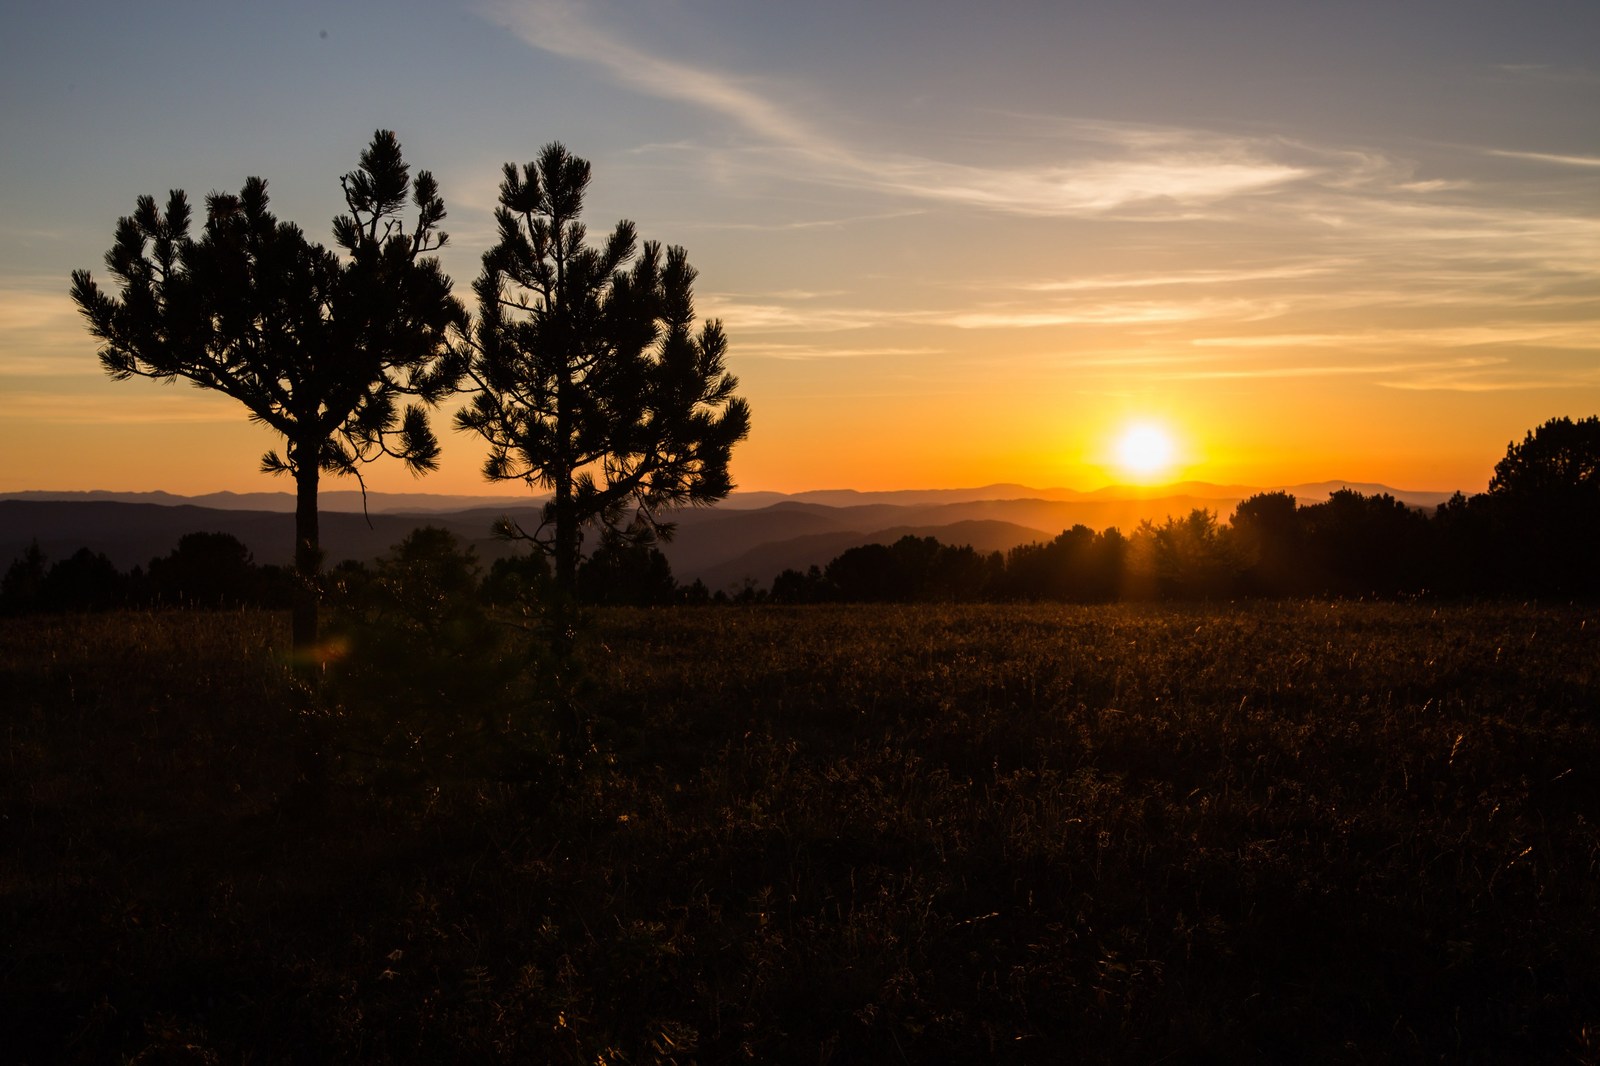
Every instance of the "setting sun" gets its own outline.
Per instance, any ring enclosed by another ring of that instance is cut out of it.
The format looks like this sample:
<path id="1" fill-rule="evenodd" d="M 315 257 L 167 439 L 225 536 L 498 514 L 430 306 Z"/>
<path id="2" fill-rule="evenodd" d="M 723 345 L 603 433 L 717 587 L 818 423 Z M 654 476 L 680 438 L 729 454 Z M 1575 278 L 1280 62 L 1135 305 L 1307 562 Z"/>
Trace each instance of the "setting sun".
<path id="1" fill-rule="evenodd" d="M 1117 465 L 1124 474 L 1142 480 L 1157 479 L 1170 473 L 1174 464 L 1176 450 L 1172 435 L 1164 427 L 1145 421 L 1125 427 L 1116 441 L 1115 454 Z"/>

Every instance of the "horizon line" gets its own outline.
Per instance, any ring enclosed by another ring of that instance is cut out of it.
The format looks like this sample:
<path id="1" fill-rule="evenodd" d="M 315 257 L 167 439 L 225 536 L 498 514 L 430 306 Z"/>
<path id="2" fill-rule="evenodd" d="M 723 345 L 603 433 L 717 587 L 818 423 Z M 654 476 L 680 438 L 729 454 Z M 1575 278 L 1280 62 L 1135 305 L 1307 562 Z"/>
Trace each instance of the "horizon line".
<path id="1" fill-rule="evenodd" d="M 789 497 L 829 494 L 873 495 L 974 493 L 997 489 L 1015 489 L 1044 493 L 1102 494 L 1112 492 L 1143 494 L 1197 488 L 1267 492 L 1336 485 L 1350 488 L 1373 487 L 1398 493 L 1436 495 L 1467 494 L 1466 488 L 1422 488 L 1400 487 L 1380 481 L 1332 477 L 1256 485 L 1237 482 L 1218 482 L 1196 479 L 1147 484 L 1113 482 L 1087 489 L 1063 485 L 1041 486 L 1009 481 L 949 487 L 910 487 L 883 489 L 836 487 L 791 490 L 735 488 L 728 497 L 762 495 Z M 199 492 L 178 492 L 162 489 L 95 489 L 0 489 L 0 499 L 11 499 L 27 495 L 138 495 L 193 499 L 212 497 L 285 496 L 293 499 L 295 492 L 287 489 L 214 490 Z M 319 492 L 319 497 L 339 495 L 378 497 L 503 499 L 542 499 L 546 495 L 484 492 L 448 492 L 371 490 L 331 488 Z"/>

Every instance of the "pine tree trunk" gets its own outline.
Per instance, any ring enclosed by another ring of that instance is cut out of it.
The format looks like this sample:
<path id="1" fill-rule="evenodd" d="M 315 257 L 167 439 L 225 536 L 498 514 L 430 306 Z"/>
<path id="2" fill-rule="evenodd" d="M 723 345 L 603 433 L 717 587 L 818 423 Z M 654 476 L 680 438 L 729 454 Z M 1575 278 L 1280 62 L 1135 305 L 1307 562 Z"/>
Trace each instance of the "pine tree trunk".
<path id="1" fill-rule="evenodd" d="M 573 496 L 573 478 L 567 473 L 556 479 L 555 500 L 555 585 L 550 638 L 556 691 L 555 710 L 561 752 L 575 770 L 581 767 L 590 748 L 590 725 L 576 699 L 576 578 L 580 549 L 580 525 Z"/>
<path id="2" fill-rule="evenodd" d="M 316 448 L 301 449 L 297 453 L 311 458 L 299 461 L 295 474 L 296 485 L 295 540 L 294 562 L 296 577 L 292 616 L 292 646 L 296 662 L 307 662 L 318 641 L 318 594 L 317 581 L 321 560 L 318 506 L 319 470 L 315 460 Z"/>
<path id="3" fill-rule="evenodd" d="M 554 464 L 555 557 L 555 598 L 551 646 L 554 659 L 559 746 L 575 768 L 580 768 L 590 747 L 590 726 L 575 697 L 575 675 L 577 574 L 581 543 L 581 524 L 575 500 L 574 388 L 571 353 L 564 353 L 557 370 L 555 433 L 559 453 Z M 565 229 L 558 221 L 556 257 L 558 292 L 566 293 L 565 259 L 561 242 Z M 571 328 L 566 313 L 562 317 L 564 328 Z"/>
<path id="4" fill-rule="evenodd" d="M 296 448 L 298 459 L 296 466 L 295 563 L 296 576 L 292 615 L 292 662 L 299 681 L 297 715 L 299 778 L 291 798 L 295 807 L 314 815 L 326 809 L 328 786 L 327 724 L 319 706 L 320 666 L 317 653 L 319 600 L 318 576 L 321 562 L 318 515 L 319 466 L 317 445 Z"/>
<path id="5" fill-rule="evenodd" d="M 555 550 L 555 580 L 557 596 L 553 650 L 563 669 L 573 653 L 577 572 L 580 550 L 580 525 L 574 497 L 573 387 L 569 359 L 564 359 L 559 371 L 557 388 L 556 437 L 560 451 L 554 469 Z"/>
<path id="6" fill-rule="evenodd" d="M 552 647 L 558 662 L 564 667 L 573 655 L 576 594 L 576 578 L 580 549 L 580 533 L 570 477 L 557 478 L 555 498 L 555 575 L 556 597 L 554 608 Z"/>
<path id="7" fill-rule="evenodd" d="M 578 532 L 570 479 L 561 479 L 558 484 L 555 497 L 555 573 L 556 583 L 566 597 L 572 597 L 576 591 L 576 578 L 579 550 Z"/>

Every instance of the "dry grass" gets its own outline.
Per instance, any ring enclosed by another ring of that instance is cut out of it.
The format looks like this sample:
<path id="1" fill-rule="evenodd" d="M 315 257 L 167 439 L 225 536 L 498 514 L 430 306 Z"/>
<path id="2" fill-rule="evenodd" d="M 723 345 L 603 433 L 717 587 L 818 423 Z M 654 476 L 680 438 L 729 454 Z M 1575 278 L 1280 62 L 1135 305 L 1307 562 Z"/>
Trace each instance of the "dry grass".
<path id="1" fill-rule="evenodd" d="M 1600 612 L 1577 608 L 1306 603 L 1229 607 L 676 609 L 601 612 L 585 644 L 586 694 L 608 761 L 560 787 L 503 783 L 495 759 L 395 772 L 348 753 L 327 809 L 311 815 L 282 802 L 297 764 L 277 616 L 159 614 L 6 622 L 0 632 L 7 738 L 1 1023 L 24 1062 L 66 1061 L 1053 1062 L 1596 1061 L 1600 994 Z"/>

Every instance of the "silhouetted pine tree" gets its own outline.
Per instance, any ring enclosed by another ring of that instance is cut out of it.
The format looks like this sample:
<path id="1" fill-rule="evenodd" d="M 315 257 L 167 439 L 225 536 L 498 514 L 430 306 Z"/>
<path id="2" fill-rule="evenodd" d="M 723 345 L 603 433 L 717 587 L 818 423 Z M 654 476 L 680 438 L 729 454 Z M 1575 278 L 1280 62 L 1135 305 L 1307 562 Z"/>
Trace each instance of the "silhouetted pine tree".
<path id="1" fill-rule="evenodd" d="M 264 455 L 262 470 L 292 475 L 296 484 L 296 567 L 304 585 L 294 611 L 294 643 L 302 651 L 316 642 L 315 578 L 320 565 L 317 498 L 320 474 L 359 475 L 359 465 L 384 454 L 396 456 L 418 474 L 435 468 L 440 450 L 422 405 L 433 405 L 456 386 L 462 369 L 446 342 L 451 330 L 465 325 L 465 313 L 433 255 L 448 239 L 438 228 L 446 213 L 431 173 L 422 171 L 412 180 L 394 133 L 378 130 L 355 170 L 341 178 L 349 214 L 334 219 L 333 234 L 344 256 L 307 239 L 295 224 L 280 221 L 269 211 L 265 180 L 249 177 L 239 195 L 211 193 L 206 200 L 206 219 L 198 239 L 190 237 L 190 204 L 181 189 L 171 192 L 164 212 L 150 195 L 140 197 L 133 215 L 122 218 L 106 262 L 120 295 L 106 295 L 86 270 L 72 272 L 72 294 L 93 335 L 106 342 L 98 354 L 113 378 L 183 379 L 238 399 L 254 419 L 282 435 L 288 447 Z M 418 212 L 409 226 L 403 216 L 408 196 Z M 399 409 L 404 396 L 422 401 Z"/>
<path id="2" fill-rule="evenodd" d="M 457 417 L 458 426 L 482 435 L 490 446 L 484 474 L 491 480 L 519 480 L 553 495 L 532 533 L 508 523 L 503 532 L 533 540 L 554 559 L 559 646 L 565 642 L 565 606 L 576 590 L 583 529 L 597 523 L 643 540 L 671 534 L 666 508 L 713 503 L 729 493 L 731 449 L 749 433 L 749 410 L 724 362 L 727 343 L 720 322 L 707 321 L 696 330 L 692 286 L 696 275 L 683 249 L 646 242 L 640 250 L 632 222 L 620 221 L 602 247 L 588 245 L 581 217 L 590 165 L 553 143 L 522 169 L 506 163 L 497 213 L 500 241 L 483 257 L 483 272 L 475 284 L 479 307 L 470 371 L 479 391 Z"/>

